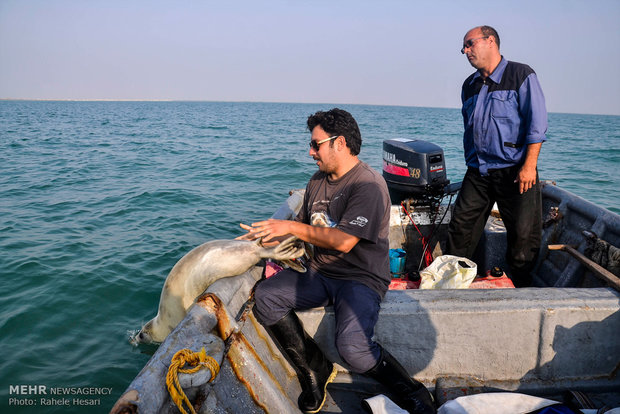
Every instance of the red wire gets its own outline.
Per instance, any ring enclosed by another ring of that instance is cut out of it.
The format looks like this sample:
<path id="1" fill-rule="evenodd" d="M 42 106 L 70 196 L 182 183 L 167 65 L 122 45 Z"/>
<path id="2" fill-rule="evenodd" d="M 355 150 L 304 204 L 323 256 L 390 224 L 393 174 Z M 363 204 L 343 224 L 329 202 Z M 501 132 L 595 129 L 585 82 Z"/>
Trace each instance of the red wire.
<path id="1" fill-rule="evenodd" d="M 428 242 L 427 238 L 423 235 L 412 218 L 402 202 L 401 201 L 401 206 L 403 210 L 410 219 L 415 228 L 418 232 L 419 233 L 421 238 L 422 246 L 424 253 L 424 258 L 425 266 L 429 266 L 432 262 L 433 261 L 433 257 L 431 253 L 427 248 L 427 244 Z"/>

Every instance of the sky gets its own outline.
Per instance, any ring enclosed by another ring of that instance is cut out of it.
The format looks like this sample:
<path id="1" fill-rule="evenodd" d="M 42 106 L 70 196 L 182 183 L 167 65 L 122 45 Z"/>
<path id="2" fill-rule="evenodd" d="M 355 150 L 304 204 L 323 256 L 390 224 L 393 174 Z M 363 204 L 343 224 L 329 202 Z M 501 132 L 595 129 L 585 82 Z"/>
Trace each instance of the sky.
<path id="1" fill-rule="evenodd" d="M 500 35 L 502 54 L 509 60 L 527 63 L 535 70 L 544 91 L 549 112 L 620 115 L 620 0 L 525 0 L 517 1 L 385 0 L 381 1 L 207 0 L 0 0 L 0 99 L 157 100 L 242 101 L 388 105 L 459 108 L 461 82 L 474 71 L 460 51 L 463 37 L 470 28 L 486 24 L 494 27 Z"/>

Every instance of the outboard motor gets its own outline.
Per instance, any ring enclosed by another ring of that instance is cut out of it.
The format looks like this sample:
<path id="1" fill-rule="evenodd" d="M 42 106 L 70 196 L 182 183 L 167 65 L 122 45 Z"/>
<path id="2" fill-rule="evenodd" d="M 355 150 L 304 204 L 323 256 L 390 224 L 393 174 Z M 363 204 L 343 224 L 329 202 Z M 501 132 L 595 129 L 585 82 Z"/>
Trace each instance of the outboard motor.
<path id="1" fill-rule="evenodd" d="M 444 195 L 446 187 L 449 183 L 447 177 L 443 150 L 438 146 L 426 141 L 410 139 L 383 140 L 383 175 L 388 187 L 392 204 L 399 204 L 404 200 L 412 199 L 418 204 L 432 204 L 435 199 Z"/>

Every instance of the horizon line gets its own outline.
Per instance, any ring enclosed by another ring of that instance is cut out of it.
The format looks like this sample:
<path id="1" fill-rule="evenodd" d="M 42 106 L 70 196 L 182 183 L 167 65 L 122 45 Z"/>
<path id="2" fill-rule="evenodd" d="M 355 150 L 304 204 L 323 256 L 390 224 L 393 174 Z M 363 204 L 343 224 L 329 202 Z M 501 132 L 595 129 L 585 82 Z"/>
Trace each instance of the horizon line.
<path id="1" fill-rule="evenodd" d="M 379 104 L 357 103 L 335 102 L 301 102 L 279 101 L 274 101 L 224 100 L 183 99 L 134 99 L 112 98 L 86 98 L 82 99 L 68 98 L 0 98 L 0 101 L 20 101 L 43 102 L 198 102 L 221 103 L 256 103 L 279 104 L 293 104 L 316 105 L 345 105 L 368 106 L 402 107 L 421 108 L 446 109 L 453 109 L 460 110 L 461 108 L 457 107 L 423 106 L 415 105 L 393 104 Z M 547 111 L 550 114 L 596 115 L 601 116 L 620 116 L 620 114 L 604 113 L 559 112 Z"/>

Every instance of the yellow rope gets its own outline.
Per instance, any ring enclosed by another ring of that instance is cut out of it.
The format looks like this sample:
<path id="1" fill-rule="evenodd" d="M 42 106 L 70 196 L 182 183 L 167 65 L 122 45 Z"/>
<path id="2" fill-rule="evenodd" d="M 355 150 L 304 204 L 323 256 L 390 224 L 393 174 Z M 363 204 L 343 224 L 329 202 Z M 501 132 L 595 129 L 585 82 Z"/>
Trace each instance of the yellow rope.
<path id="1" fill-rule="evenodd" d="M 188 349 L 183 349 L 176 352 L 171 361 L 166 378 L 166 384 L 172 400 L 178 407 L 182 414 L 187 414 L 183 407 L 184 402 L 188 406 L 191 413 L 196 414 L 194 409 L 179 383 L 178 377 L 178 373 L 185 373 L 189 374 L 194 373 L 205 367 L 211 371 L 210 383 L 218 373 L 220 368 L 218 363 L 214 358 L 207 356 L 204 346 L 200 352 L 194 352 Z M 192 366 L 192 368 L 182 368 L 186 365 Z"/>

